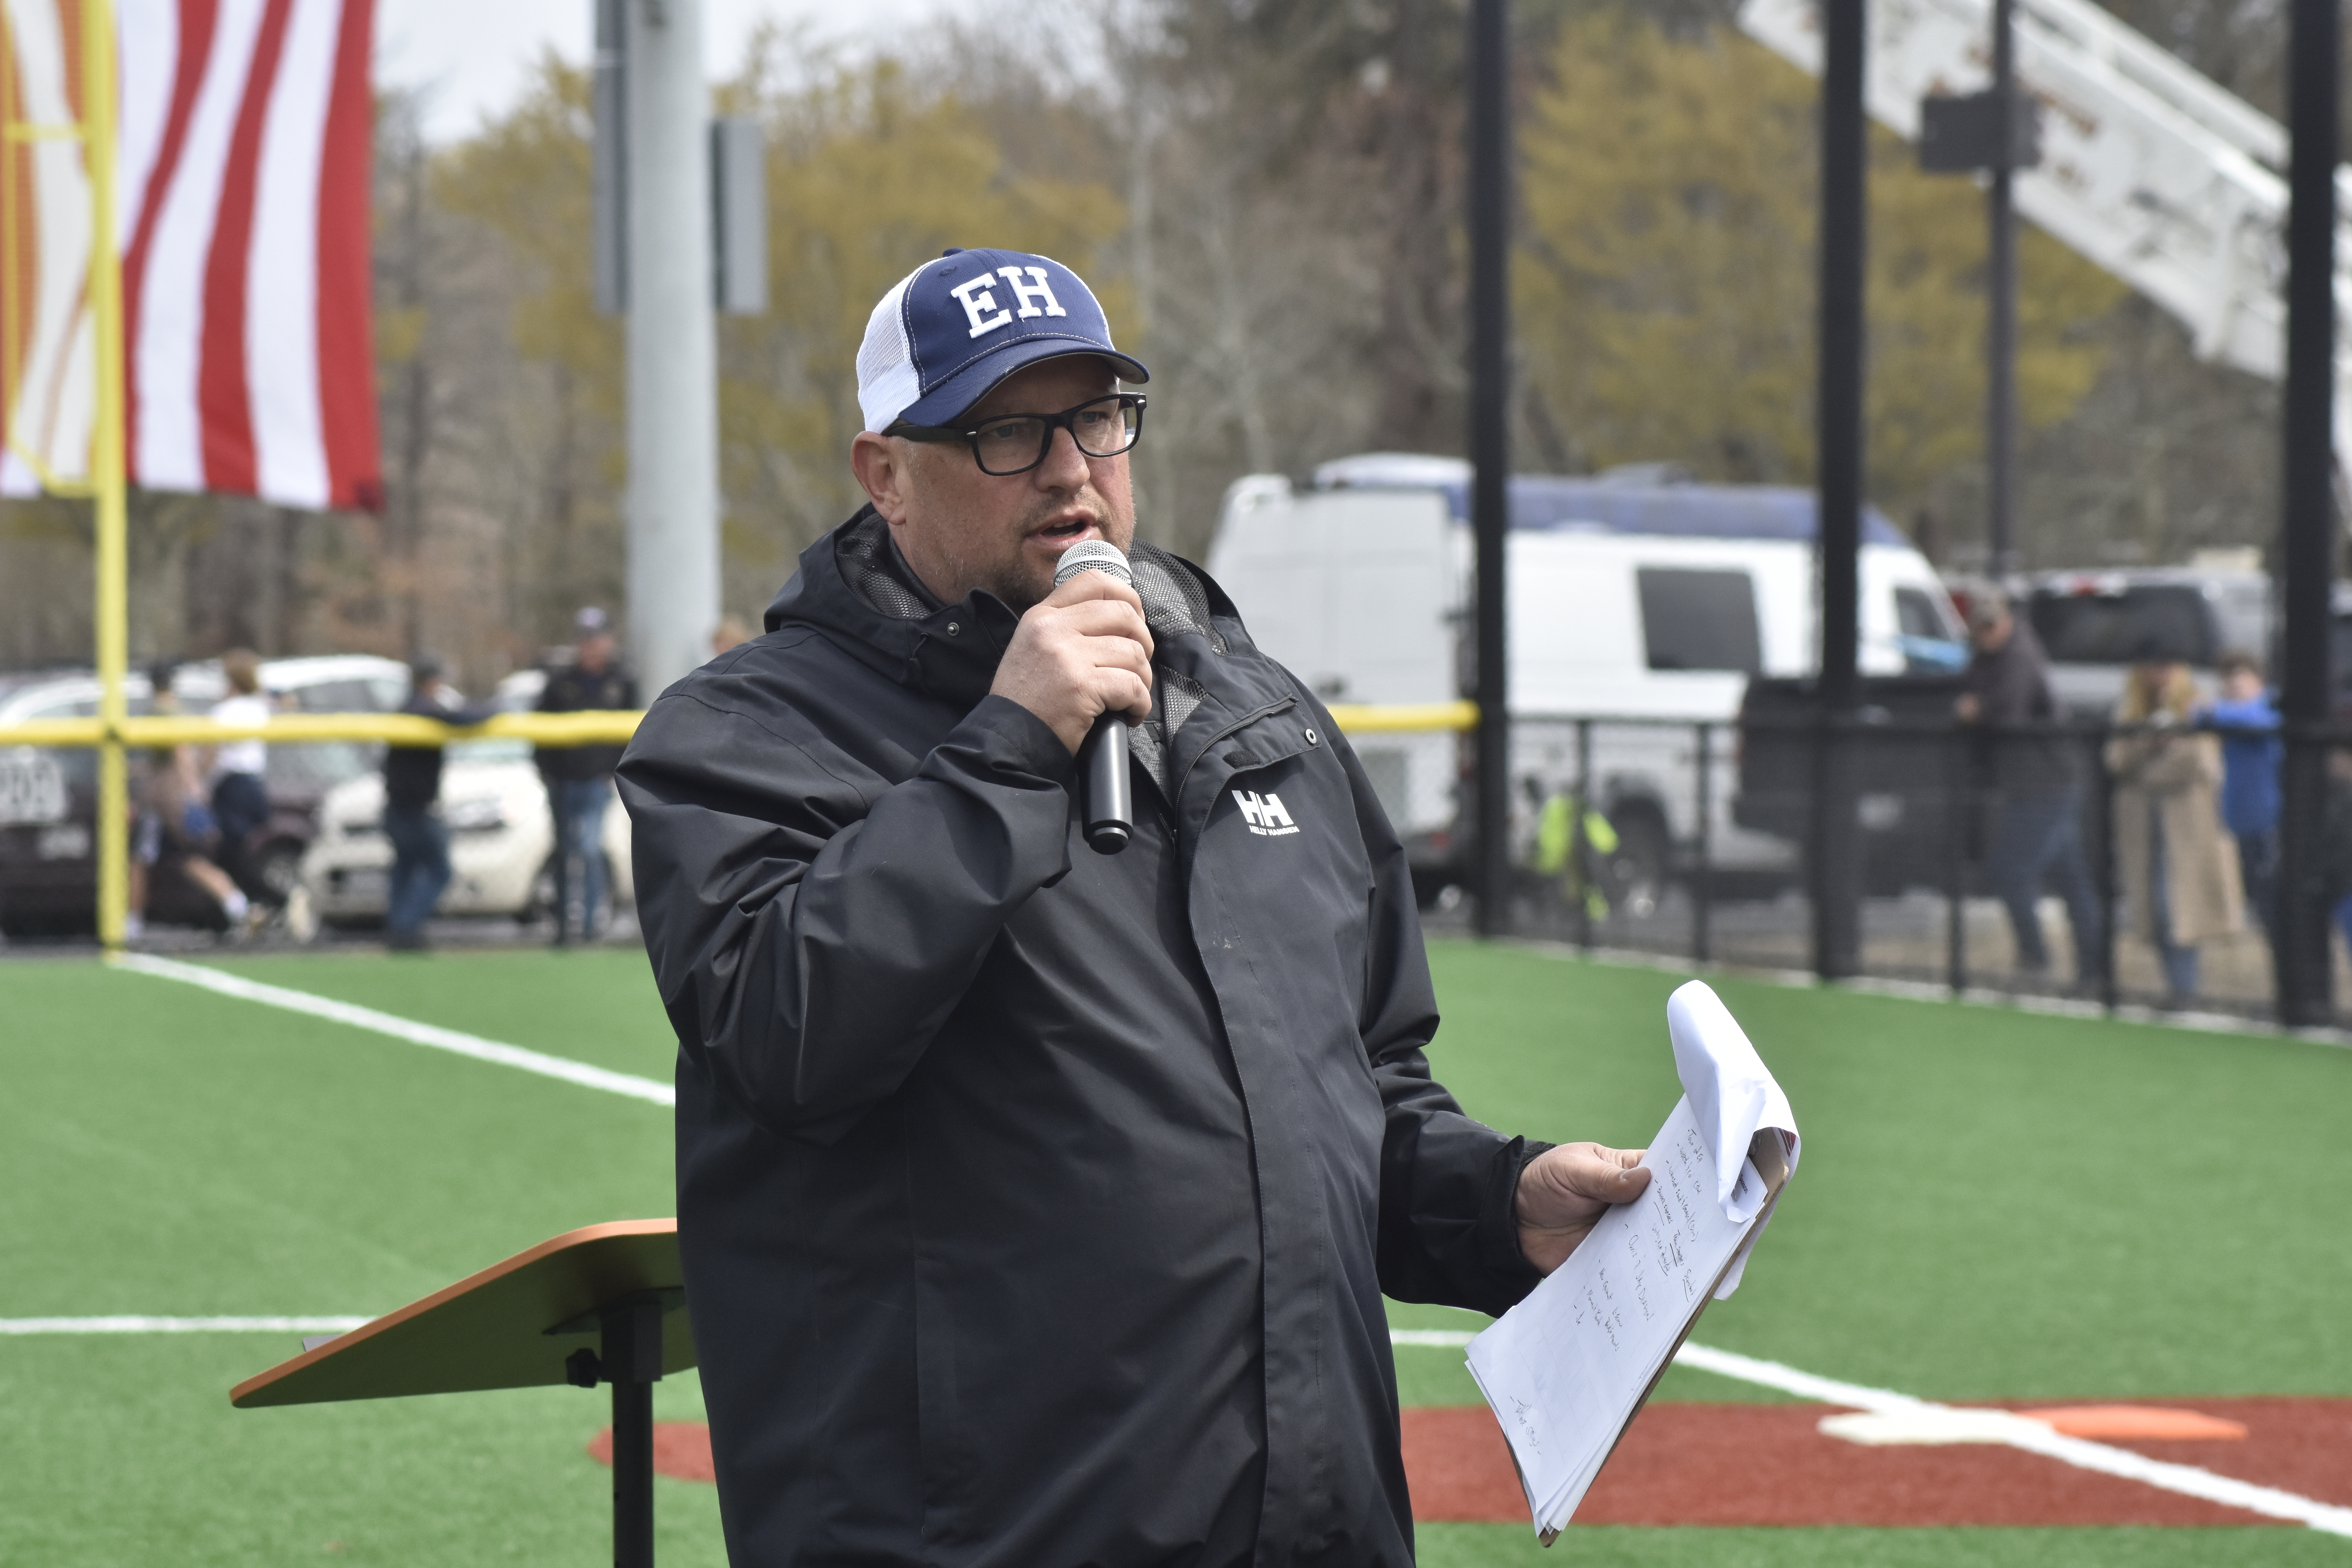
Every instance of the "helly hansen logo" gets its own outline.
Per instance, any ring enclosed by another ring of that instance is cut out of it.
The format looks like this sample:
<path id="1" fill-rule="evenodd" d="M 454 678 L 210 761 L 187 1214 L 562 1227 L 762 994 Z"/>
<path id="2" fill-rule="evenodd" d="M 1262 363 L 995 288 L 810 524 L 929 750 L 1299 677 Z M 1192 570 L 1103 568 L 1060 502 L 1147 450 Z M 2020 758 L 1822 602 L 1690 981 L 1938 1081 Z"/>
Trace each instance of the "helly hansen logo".
<path id="1" fill-rule="evenodd" d="M 1255 836 L 1282 836 L 1298 833 L 1300 829 L 1296 826 L 1276 795 L 1269 793 L 1261 797 L 1257 793 L 1236 790 L 1232 792 L 1249 831 Z"/>
<path id="2" fill-rule="evenodd" d="M 970 325 L 969 337 L 977 338 L 1019 319 L 1066 316 L 1052 291 L 1045 268 L 1007 266 L 992 274 L 984 273 L 948 290 L 964 309 Z M 1000 278 L 1008 283 L 1017 311 L 1000 306 L 994 291 Z"/>

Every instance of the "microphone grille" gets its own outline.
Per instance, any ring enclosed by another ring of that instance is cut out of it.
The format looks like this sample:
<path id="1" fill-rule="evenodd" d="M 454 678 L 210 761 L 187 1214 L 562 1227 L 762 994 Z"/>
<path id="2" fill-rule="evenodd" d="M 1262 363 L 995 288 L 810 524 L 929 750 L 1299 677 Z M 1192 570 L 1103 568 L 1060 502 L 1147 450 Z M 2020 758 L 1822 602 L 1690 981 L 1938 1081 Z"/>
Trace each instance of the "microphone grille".
<path id="1" fill-rule="evenodd" d="M 1124 584 L 1133 586 L 1133 576 L 1128 559 L 1114 544 L 1103 540 L 1087 540 L 1071 546 L 1062 553 L 1056 566 L 1054 582 L 1056 589 L 1076 575 L 1087 571 L 1099 571 Z"/>

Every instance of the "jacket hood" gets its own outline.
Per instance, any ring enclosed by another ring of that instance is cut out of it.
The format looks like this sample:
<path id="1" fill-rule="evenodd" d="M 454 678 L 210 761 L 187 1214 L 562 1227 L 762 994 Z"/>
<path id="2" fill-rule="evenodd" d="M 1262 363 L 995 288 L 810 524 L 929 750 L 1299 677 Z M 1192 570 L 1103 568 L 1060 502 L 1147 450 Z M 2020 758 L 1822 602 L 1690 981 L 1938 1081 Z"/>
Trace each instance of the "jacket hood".
<path id="1" fill-rule="evenodd" d="M 803 551 L 796 572 L 765 611 L 764 626 L 770 633 L 794 625 L 810 626 L 863 660 L 919 689 L 969 705 L 985 696 L 1020 617 L 994 595 L 977 588 L 952 605 L 941 605 L 910 576 L 888 539 L 888 526 L 870 504 Z M 1221 589 L 1190 562 L 1138 540 L 1129 555 L 1147 621 L 1157 639 L 1196 634 L 1219 656 L 1241 629 L 1234 607 Z M 1180 706 L 1194 700 L 1178 693 Z"/>

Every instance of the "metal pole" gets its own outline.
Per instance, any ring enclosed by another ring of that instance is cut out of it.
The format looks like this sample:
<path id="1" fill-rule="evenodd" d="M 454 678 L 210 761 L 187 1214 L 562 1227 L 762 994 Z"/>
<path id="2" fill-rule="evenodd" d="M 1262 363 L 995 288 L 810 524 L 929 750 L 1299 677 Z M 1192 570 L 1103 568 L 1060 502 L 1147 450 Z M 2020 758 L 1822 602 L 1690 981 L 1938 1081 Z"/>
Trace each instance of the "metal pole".
<path id="1" fill-rule="evenodd" d="M 654 1562 L 654 1521 L 652 1384 L 662 1377 L 662 1306 L 657 1297 L 648 1294 L 618 1301 L 603 1310 L 603 1372 L 610 1383 L 613 1415 L 614 1561 L 616 1568 L 651 1568 Z"/>
<path id="2" fill-rule="evenodd" d="M 120 263 L 115 228 L 116 73 L 112 0 L 84 0 L 82 11 L 85 118 L 82 135 L 92 204 L 89 272 L 96 377 L 90 475 L 94 500 L 96 661 L 101 684 L 100 716 L 110 731 L 101 749 L 98 816 L 98 925 L 100 941 L 108 949 L 121 947 L 127 932 L 129 811 L 125 755 L 116 728 L 127 715 L 127 516 L 123 328 Z"/>
<path id="3" fill-rule="evenodd" d="M 1695 725 L 1697 770 L 1696 795 L 1696 831 L 1692 884 L 1693 911 L 1692 942 L 1694 962 L 1704 964 L 1711 959 L 1711 820 L 1713 809 L 1712 768 L 1713 724 L 1703 721 Z"/>
<path id="4" fill-rule="evenodd" d="M 628 573 L 630 654 L 648 699 L 707 660 L 710 635 L 719 616 L 719 515 L 708 89 L 702 75 L 702 0 L 635 0 L 626 5 L 625 68 L 628 485 Z"/>
<path id="5" fill-rule="evenodd" d="M 1586 829 L 1587 814 L 1591 808 L 1591 720 L 1579 719 L 1576 727 L 1577 782 L 1570 825 L 1569 868 L 1569 885 L 1575 889 L 1578 945 L 1588 951 L 1594 945 L 1591 895 L 1597 884 L 1587 863 L 1590 841 Z"/>
<path id="6" fill-rule="evenodd" d="M 1865 169 L 1864 86 L 1865 0 L 1825 0 L 1820 231 L 1820 359 L 1817 393 L 1820 516 L 1818 543 L 1821 581 L 1821 711 L 1811 841 L 1815 971 L 1825 980 L 1851 976 L 1859 967 L 1859 850 L 1853 808 L 1852 724 L 1858 703 L 1858 555 L 1862 506 Z"/>
<path id="7" fill-rule="evenodd" d="M 2331 689 L 2329 621 L 2334 510 L 2331 488 L 2336 324 L 2335 277 L 2336 174 L 2340 131 L 2339 84 L 2340 16 L 2336 0 L 2294 0 L 2289 49 L 2290 183 L 2281 578 L 2284 610 L 2283 716 L 2285 733 L 2279 927 L 2273 937 L 2277 1012 L 2282 1022 L 2296 1026 L 2328 1023 L 2333 1012 L 2325 865 L 2326 746 L 2312 731 L 2329 718 Z"/>
<path id="8" fill-rule="evenodd" d="M 1950 742 L 1943 748 L 1947 754 L 1945 794 L 1947 815 L 1944 849 L 1947 906 L 1947 977 L 1949 992 L 1956 997 L 1964 992 L 1968 984 L 1965 914 L 1966 838 L 1972 811 L 1972 792 L 1969 784 L 1969 747 L 1966 731 L 1956 728 Z"/>
<path id="9" fill-rule="evenodd" d="M 1987 449 L 1990 568 L 1995 581 L 2004 581 L 2018 566 L 2015 539 L 2015 456 L 2018 433 L 2015 374 L 2017 286 L 2016 223 L 2012 198 L 2016 133 L 2013 0 L 1994 0 L 1994 95 L 2000 128 L 1989 190 Z"/>
<path id="10" fill-rule="evenodd" d="M 2116 1008 L 2120 996 L 2117 965 L 2119 886 L 2114 827 L 2116 778 L 2106 763 L 2106 742 L 2111 731 L 2104 723 L 2087 737 L 2088 772 L 2096 792 L 2097 809 L 2094 837 L 2094 871 L 2100 900 L 2099 963 L 2101 1005 L 2111 1013 Z M 2078 973 L 2083 968 L 2078 955 Z"/>
<path id="11" fill-rule="evenodd" d="M 1475 679 L 1479 719 L 1476 741 L 1477 928 L 1482 935 L 1500 935 L 1509 928 L 1509 726 L 1507 638 L 1508 226 L 1507 0 L 1474 0 L 1470 16 L 1471 93 L 1470 248 L 1471 329 L 1468 449 L 1474 468 L 1472 517 L 1476 544 Z"/>

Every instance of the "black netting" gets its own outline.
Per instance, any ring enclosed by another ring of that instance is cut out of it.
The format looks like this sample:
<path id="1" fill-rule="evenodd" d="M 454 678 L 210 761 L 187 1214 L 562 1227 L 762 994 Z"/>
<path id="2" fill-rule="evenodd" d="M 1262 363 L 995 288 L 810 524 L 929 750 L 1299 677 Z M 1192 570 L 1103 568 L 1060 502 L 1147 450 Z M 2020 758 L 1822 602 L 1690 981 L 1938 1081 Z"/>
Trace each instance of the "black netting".
<path id="1" fill-rule="evenodd" d="M 1147 543 L 1138 542 L 1130 558 L 1136 591 L 1143 602 L 1148 624 L 1156 635 L 1196 634 L 1205 637 L 1219 653 L 1226 651 L 1223 640 L 1213 626 L 1206 594 L 1189 567 L 1178 558 Z"/>
<path id="2" fill-rule="evenodd" d="M 887 522 L 875 514 L 848 530 L 840 541 L 839 556 L 851 584 L 875 609 L 897 618 L 920 619 L 931 609 L 919 594 L 898 578 L 895 555 L 889 545 Z"/>

